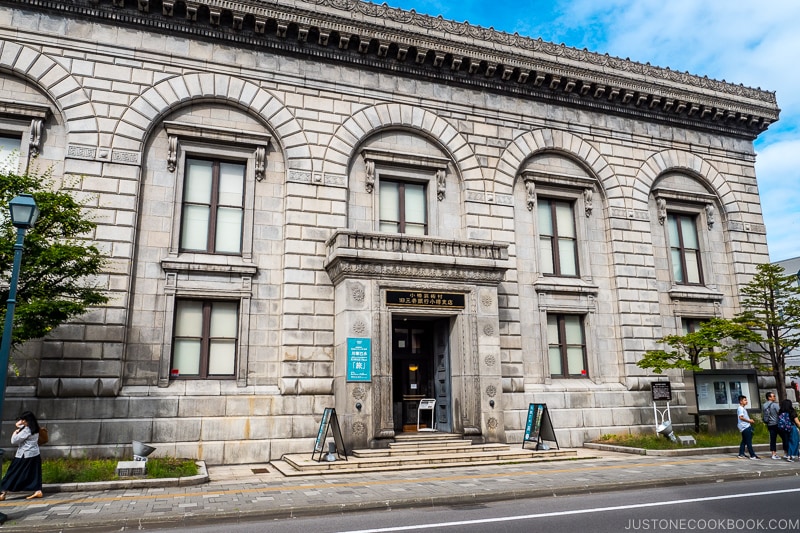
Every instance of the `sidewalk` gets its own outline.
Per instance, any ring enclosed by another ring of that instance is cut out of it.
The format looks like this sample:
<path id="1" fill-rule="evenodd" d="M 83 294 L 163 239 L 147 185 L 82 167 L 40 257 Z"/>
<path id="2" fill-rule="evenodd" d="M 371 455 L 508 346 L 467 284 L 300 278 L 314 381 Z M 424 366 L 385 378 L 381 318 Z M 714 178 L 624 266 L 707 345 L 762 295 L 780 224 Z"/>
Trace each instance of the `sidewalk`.
<path id="1" fill-rule="evenodd" d="M 740 460 L 733 454 L 710 454 L 676 457 L 637 455 L 577 448 L 578 459 L 529 464 L 483 466 L 299 477 L 286 478 L 271 464 L 208 467 L 209 483 L 193 486 L 151 487 L 93 491 L 50 493 L 40 500 L 26 501 L 23 494 L 14 494 L 0 505 L 0 511 L 9 516 L 0 531 L 113 531 L 136 530 L 145 523 L 149 528 L 249 519 L 273 519 L 361 510 L 407 507 L 426 507 L 603 491 L 635 486 L 649 487 L 784 476 L 800 476 L 800 463 L 770 460 L 768 452 L 762 454 L 763 460 Z"/>

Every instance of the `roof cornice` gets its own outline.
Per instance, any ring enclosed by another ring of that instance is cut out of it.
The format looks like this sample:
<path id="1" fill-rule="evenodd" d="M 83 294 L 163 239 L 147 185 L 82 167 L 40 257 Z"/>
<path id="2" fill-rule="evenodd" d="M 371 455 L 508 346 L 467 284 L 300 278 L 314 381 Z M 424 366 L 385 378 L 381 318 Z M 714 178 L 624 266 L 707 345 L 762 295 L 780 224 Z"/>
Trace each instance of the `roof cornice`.
<path id="1" fill-rule="evenodd" d="M 538 99 L 730 134 L 753 139 L 779 117 L 775 93 L 583 50 L 499 31 L 358 0 L 145 0 L 0 0 L 0 4 L 24 5 L 32 8 L 135 26 L 145 26 L 154 31 L 187 33 L 206 39 L 232 41 L 243 46 L 348 63 L 457 84 Z"/>

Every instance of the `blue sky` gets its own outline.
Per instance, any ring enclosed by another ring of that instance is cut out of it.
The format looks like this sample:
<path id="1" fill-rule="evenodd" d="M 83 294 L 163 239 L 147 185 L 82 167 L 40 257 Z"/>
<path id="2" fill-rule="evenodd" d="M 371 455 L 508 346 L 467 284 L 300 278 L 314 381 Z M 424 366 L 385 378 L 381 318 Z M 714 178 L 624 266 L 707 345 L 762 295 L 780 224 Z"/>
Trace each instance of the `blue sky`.
<path id="1" fill-rule="evenodd" d="M 457 2 L 441 0 L 386 0 L 389 5 L 458 21 L 532 37 L 642 62 L 776 92 L 782 117 L 756 140 L 757 160 L 756 169 L 772 262 L 800 256 L 800 89 L 800 70 L 796 56 L 800 51 L 800 0 L 757 1 L 747 0 L 461 0 Z"/>

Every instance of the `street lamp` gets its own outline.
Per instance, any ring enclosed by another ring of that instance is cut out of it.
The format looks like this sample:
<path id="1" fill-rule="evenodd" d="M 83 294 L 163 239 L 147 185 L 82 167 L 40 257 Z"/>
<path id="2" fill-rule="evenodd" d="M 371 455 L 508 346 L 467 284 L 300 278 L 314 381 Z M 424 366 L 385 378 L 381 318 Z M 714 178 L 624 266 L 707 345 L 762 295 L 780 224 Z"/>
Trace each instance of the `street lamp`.
<path id="1" fill-rule="evenodd" d="M 39 214 L 39 210 L 31 194 L 20 194 L 9 202 L 10 215 L 12 224 L 17 228 L 17 238 L 14 247 L 14 255 L 13 264 L 9 286 L 9 293 L 2 337 L 0 344 L 0 425 L 3 419 L 3 410 L 10 353 L 14 311 L 16 306 L 16 294 L 24 241 L 25 233 L 34 226 Z M 5 522 L 6 516 L 0 512 L 0 523 Z M 2 448 L 0 448 L 0 466 L 2 463 Z"/>

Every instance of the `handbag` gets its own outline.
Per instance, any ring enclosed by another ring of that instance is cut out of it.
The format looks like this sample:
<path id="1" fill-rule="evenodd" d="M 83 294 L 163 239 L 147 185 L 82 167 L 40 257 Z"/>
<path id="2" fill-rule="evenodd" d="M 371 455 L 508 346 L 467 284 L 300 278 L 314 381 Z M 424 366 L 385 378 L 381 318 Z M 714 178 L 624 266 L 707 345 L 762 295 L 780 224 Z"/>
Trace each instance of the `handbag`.
<path id="1" fill-rule="evenodd" d="M 38 445 L 43 445 L 47 444 L 49 440 L 49 436 L 48 431 L 46 427 L 40 427 L 38 435 Z"/>

